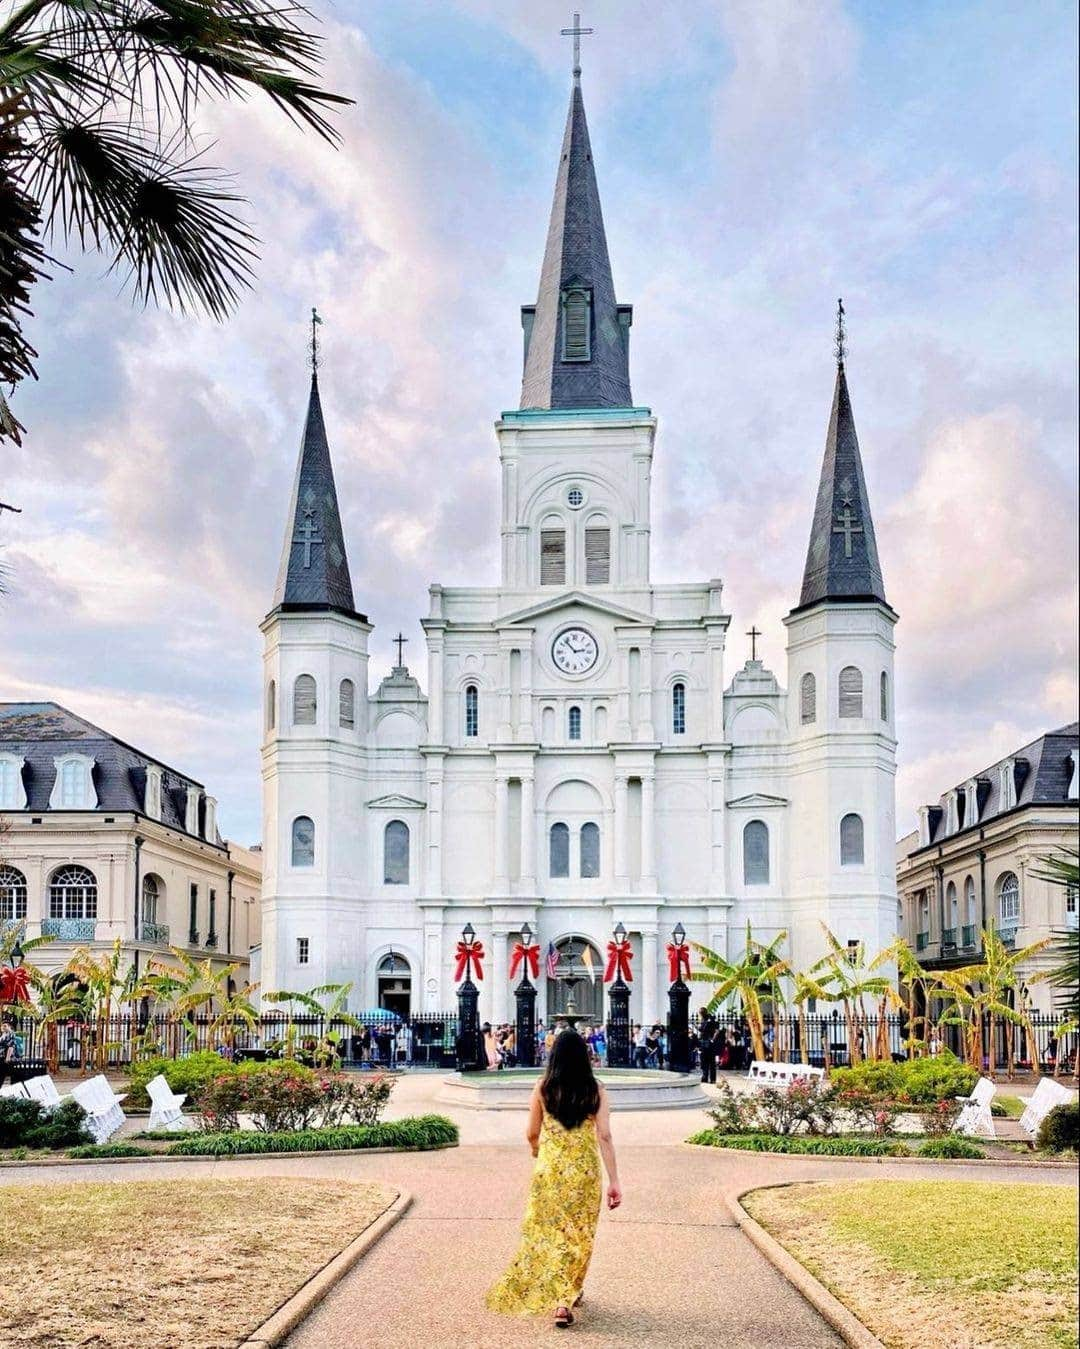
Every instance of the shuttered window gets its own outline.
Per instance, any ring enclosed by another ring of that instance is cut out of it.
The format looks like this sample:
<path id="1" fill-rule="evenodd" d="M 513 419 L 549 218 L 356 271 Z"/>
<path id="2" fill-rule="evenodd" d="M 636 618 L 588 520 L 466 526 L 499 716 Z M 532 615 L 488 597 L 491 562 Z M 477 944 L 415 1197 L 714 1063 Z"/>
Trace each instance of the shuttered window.
<path id="1" fill-rule="evenodd" d="M 355 723 L 355 687 L 353 681 L 349 679 L 343 679 L 340 684 L 339 691 L 339 725 L 344 728 L 353 728 Z"/>
<path id="2" fill-rule="evenodd" d="M 841 670 L 839 678 L 839 718 L 861 718 L 863 714 L 863 681 L 861 671 L 856 667 L 849 666 Z"/>
<path id="3" fill-rule="evenodd" d="M 407 884 L 409 880 L 409 828 L 403 821 L 391 821 L 386 825 L 384 833 L 384 884 Z"/>
<path id="4" fill-rule="evenodd" d="M 566 577 L 566 537 L 564 529 L 542 529 L 540 533 L 541 563 L 540 585 L 564 585 Z"/>
<path id="5" fill-rule="evenodd" d="M 600 874 L 600 833 L 598 824 L 588 822 L 581 827 L 580 836 L 580 873 L 582 878 L 597 878 Z"/>
<path id="6" fill-rule="evenodd" d="M 272 678 L 268 684 L 266 694 L 266 730 L 269 732 L 275 730 L 276 720 L 276 683 Z"/>
<path id="7" fill-rule="evenodd" d="M 769 833 L 767 825 L 763 821 L 756 820 L 746 823 L 743 833 L 744 884 L 768 884 L 770 877 L 769 850 Z"/>
<path id="8" fill-rule="evenodd" d="M 295 679 L 293 694 L 293 724 L 298 725 L 314 725 L 316 721 L 316 682 L 313 676 L 304 674 Z"/>
<path id="9" fill-rule="evenodd" d="M 816 720 L 816 676 L 809 672 L 803 675 L 800 684 L 800 719 L 802 724 L 813 724 Z"/>
<path id="10" fill-rule="evenodd" d="M 292 827 L 291 858 L 292 867 L 314 866 L 315 828 L 311 817 L 301 816 L 294 819 Z"/>
<path id="11" fill-rule="evenodd" d="M 608 584 L 610 580 L 610 529 L 606 527 L 587 527 L 585 531 L 585 549 L 586 583 L 592 585 Z"/>
<path id="12" fill-rule="evenodd" d="M 569 827 L 564 823 L 559 822 L 552 825 L 549 838 L 549 875 L 554 878 L 569 878 Z"/>
<path id="13" fill-rule="evenodd" d="M 590 297 L 588 291 L 575 289 L 566 293 L 563 299 L 563 326 L 562 359 L 566 361 L 587 361 L 590 357 Z"/>
<path id="14" fill-rule="evenodd" d="M 864 830 L 862 818 L 858 814 L 850 813 L 842 818 L 840 826 L 841 866 L 862 865 L 864 861 Z"/>

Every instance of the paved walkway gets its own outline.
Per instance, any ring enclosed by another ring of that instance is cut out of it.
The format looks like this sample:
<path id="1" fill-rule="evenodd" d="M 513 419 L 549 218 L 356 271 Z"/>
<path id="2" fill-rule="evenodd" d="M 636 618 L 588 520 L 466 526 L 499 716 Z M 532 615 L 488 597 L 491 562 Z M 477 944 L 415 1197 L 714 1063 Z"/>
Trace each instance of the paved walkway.
<path id="1" fill-rule="evenodd" d="M 1077 1184 L 1074 1172 L 1026 1167 L 965 1167 L 774 1157 L 690 1148 L 681 1140 L 708 1121 L 702 1111 L 619 1113 L 612 1117 L 625 1200 L 618 1213 L 603 1216 L 574 1343 L 592 1346 L 663 1345 L 707 1349 L 814 1349 L 842 1344 L 838 1336 L 736 1228 L 724 1199 L 751 1187 L 800 1180 L 923 1177 Z M 497 1318 L 482 1309 L 482 1293 L 500 1272 L 515 1247 L 531 1162 L 523 1141 L 524 1114 L 452 1110 L 462 1132 L 462 1147 L 438 1153 L 282 1158 L 220 1162 L 0 1170 L 0 1185 L 115 1179 L 274 1175 L 383 1180 L 415 1194 L 413 1208 L 288 1340 L 289 1349 L 467 1349 L 472 1346 L 528 1346 L 560 1335 L 541 1323 Z M 438 1078 L 416 1074 L 400 1082 L 390 1115 L 447 1110 L 437 1099 Z"/>

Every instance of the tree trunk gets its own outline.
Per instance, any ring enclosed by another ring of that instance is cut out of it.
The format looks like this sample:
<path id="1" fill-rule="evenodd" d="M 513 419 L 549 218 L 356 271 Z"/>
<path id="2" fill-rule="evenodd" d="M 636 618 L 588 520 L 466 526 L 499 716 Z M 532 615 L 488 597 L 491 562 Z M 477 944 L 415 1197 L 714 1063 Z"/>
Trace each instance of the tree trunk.
<path id="1" fill-rule="evenodd" d="M 804 1007 L 800 1004 L 798 1010 L 798 1020 L 800 1047 L 800 1058 L 803 1065 L 808 1065 L 807 1025 Z"/>

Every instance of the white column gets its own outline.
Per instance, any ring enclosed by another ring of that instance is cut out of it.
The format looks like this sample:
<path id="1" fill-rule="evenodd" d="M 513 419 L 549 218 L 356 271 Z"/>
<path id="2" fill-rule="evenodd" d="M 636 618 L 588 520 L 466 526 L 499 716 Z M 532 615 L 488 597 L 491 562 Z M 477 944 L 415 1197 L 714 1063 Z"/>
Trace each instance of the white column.
<path id="1" fill-rule="evenodd" d="M 441 757 L 429 762 L 427 789 L 427 853 L 424 889 L 427 895 L 438 896 L 442 893 L 441 853 L 442 827 L 443 767 Z"/>
<path id="2" fill-rule="evenodd" d="M 492 932 L 491 970 L 492 986 L 492 1020 L 495 1025 L 507 1022 L 508 1018 L 509 992 L 508 987 L 508 954 L 507 947 L 509 932 L 505 927 L 493 927 Z"/>
<path id="3" fill-rule="evenodd" d="M 443 635 L 441 631 L 427 633 L 428 651 L 428 742 L 432 744 L 444 744 L 444 714 L 443 710 L 444 656 Z"/>
<path id="4" fill-rule="evenodd" d="M 651 1022 L 664 1019 L 659 1016 L 658 995 L 658 935 L 655 926 L 650 929 L 642 929 L 642 1020 Z"/>
<path id="5" fill-rule="evenodd" d="M 655 784 L 654 775 L 650 773 L 641 776 L 641 870 L 643 887 L 655 889 L 656 883 L 655 834 Z"/>
<path id="6" fill-rule="evenodd" d="M 497 774 L 495 783 L 494 842 L 494 886 L 496 893 L 506 894 L 509 889 L 508 825 L 509 817 L 509 786 L 508 777 Z"/>
<path id="7" fill-rule="evenodd" d="M 534 779 L 532 775 L 521 775 L 520 862 L 520 884 L 523 894 L 533 894 L 536 890 L 536 830 L 534 796 Z"/>
<path id="8" fill-rule="evenodd" d="M 724 849 L 725 817 L 725 784 L 723 774 L 710 770 L 708 786 L 709 801 L 710 859 L 709 892 L 712 895 L 723 895 L 726 891 L 726 865 Z"/>
<path id="9" fill-rule="evenodd" d="M 614 866 L 615 888 L 625 893 L 629 887 L 629 875 L 627 853 L 628 793 L 628 778 L 620 774 L 615 777 L 614 850 Z"/>
<path id="10" fill-rule="evenodd" d="M 424 909 L 423 950 L 423 968 L 421 974 L 423 986 L 423 1007 L 425 1011 L 442 1011 L 442 943 L 443 909 L 438 907 Z"/>
<path id="11" fill-rule="evenodd" d="M 536 739 L 536 729 L 533 722 L 533 656 L 531 635 L 524 635 L 521 643 L 520 686 L 518 705 L 518 717 L 517 740 L 523 743 L 533 743 Z"/>

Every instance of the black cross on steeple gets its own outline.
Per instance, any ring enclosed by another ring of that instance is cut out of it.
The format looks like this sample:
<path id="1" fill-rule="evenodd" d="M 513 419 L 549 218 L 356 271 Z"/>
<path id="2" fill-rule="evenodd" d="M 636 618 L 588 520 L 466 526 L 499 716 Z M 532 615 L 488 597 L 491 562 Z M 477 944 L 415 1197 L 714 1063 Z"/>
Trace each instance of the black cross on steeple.
<path id="1" fill-rule="evenodd" d="M 746 633 L 751 639 L 752 649 L 751 660 L 756 660 L 756 645 L 757 639 L 763 634 L 754 626 Z"/>
<path id="2" fill-rule="evenodd" d="M 403 663 L 403 646 L 407 643 L 408 639 L 404 638 L 403 634 L 399 631 L 397 637 L 393 640 L 398 649 L 397 658 L 397 669 L 404 668 Z"/>

